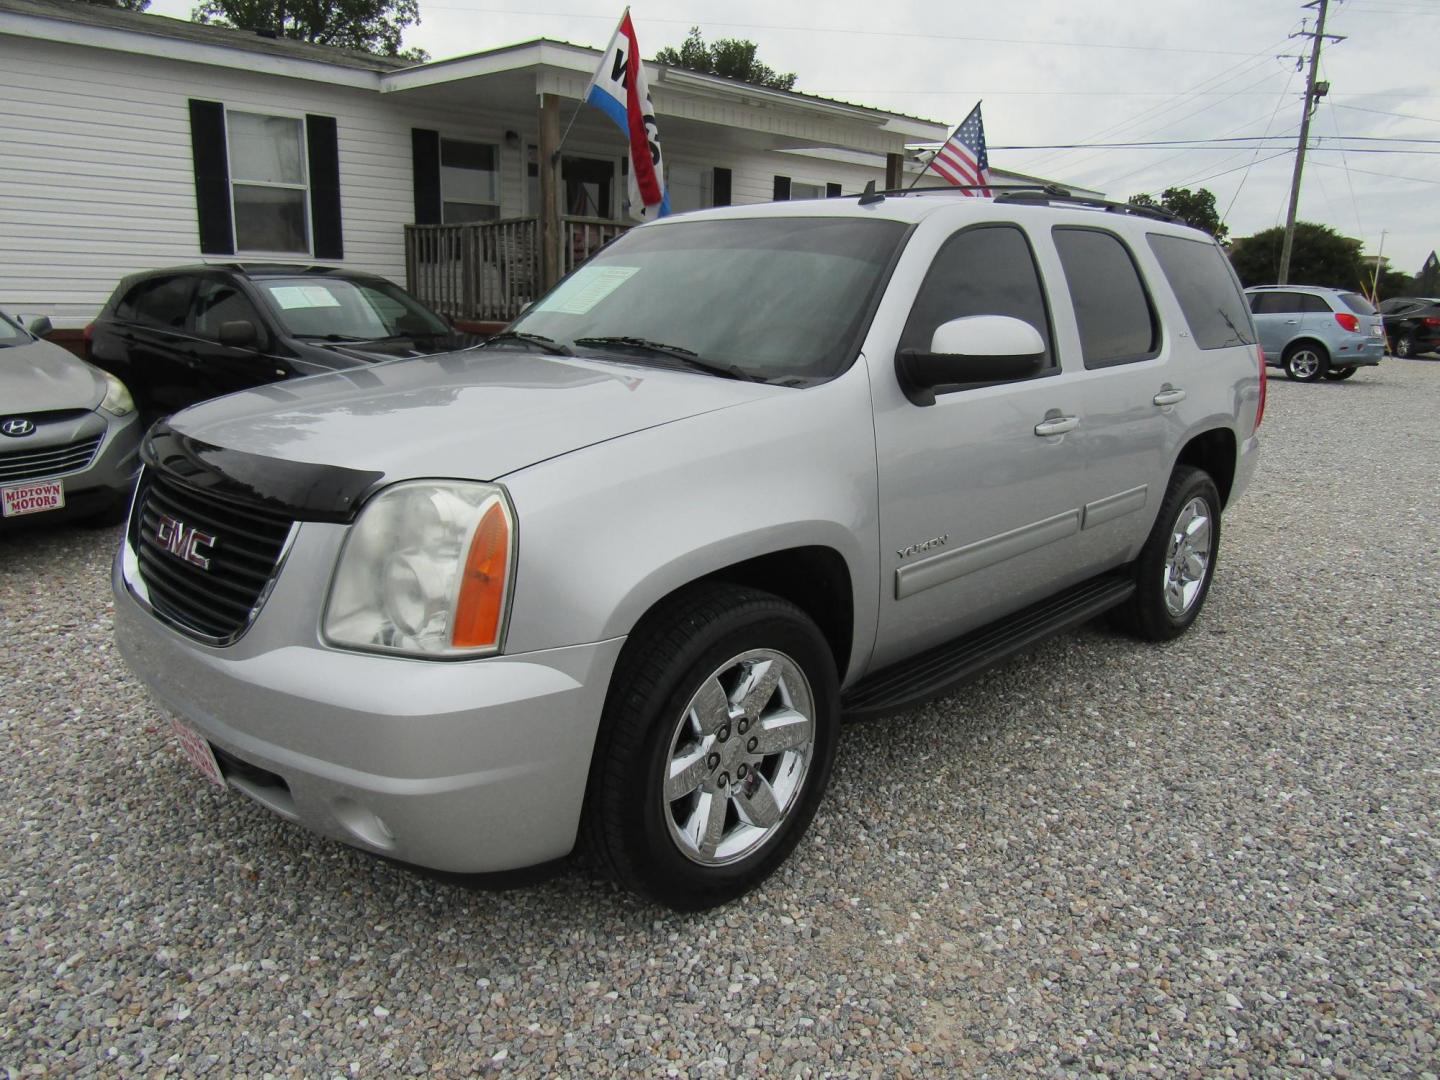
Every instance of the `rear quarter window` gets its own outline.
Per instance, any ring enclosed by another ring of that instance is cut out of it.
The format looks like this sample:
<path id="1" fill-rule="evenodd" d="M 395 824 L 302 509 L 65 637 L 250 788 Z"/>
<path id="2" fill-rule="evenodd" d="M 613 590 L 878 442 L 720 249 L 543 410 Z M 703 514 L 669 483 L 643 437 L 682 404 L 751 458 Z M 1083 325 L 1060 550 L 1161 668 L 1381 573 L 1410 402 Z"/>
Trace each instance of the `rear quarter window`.
<path id="1" fill-rule="evenodd" d="M 1340 299 L 1352 312 L 1362 315 L 1373 315 L 1377 313 L 1376 308 L 1363 296 L 1357 293 L 1347 292 L 1340 294 Z"/>
<path id="2" fill-rule="evenodd" d="M 1226 258 L 1215 244 L 1179 236 L 1149 233 L 1147 240 L 1179 304 L 1193 339 L 1201 350 L 1207 350 L 1254 344 L 1256 340 L 1248 308 L 1239 283 Z"/>

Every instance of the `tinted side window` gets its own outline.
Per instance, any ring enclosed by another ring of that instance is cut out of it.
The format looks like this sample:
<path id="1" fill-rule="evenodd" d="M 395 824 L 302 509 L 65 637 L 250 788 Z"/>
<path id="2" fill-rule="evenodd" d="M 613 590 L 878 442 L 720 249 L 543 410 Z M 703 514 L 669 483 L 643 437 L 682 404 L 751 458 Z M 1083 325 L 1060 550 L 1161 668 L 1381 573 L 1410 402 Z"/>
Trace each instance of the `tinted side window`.
<path id="1" fill-rule="evenodd" d="M 1350 292 L 1340 294 L 1340 299 L 1353 313 L 1364 315 L 1373 315 L 1377 313 L 1376 308 L 1362 295 Z"/>
<path id="2" fill-rule="evenodd" d="M 1157 355 L 1159 337 L 1158 326 L 1149 298 L 1130 253 L 1116 235 L 1093 229 L 1056 227 L 1053 234 L 1065 273 L 1078 325 L 1085 368 L 1096 368 L 1143 360 Z"/>
<path id="3" fill-rule="evenodd" d="M 1324 298 L 1311 294 L 1301 294 L 1302 310 L 1306 313 L 1330 313 L 1332 309 L 1329 304 Z"/>
<path id="4" fill-rule="evenodd" d="M 202 277 L 195 299 L 195 334 L 213 340 L 219 340 L 220 327 L 224 322 L 244 320 L 254 324 L 258 332 L 262 331 L 263 325 L 254 307 L 233 282 L 219 275 Z"/>
<path id="5" fill-rule="evenodd" d="M 937 253 L 915 301 L 899 346 L 928 352 L 935 329 L 947 321 L 973 315 L 1006 315 L 1027 322 L 1039 332 L 1046 346 L 1041 371 L 1053 368 L 1054 358 L 1048 315 L 1038 270 L 1026 235 L 1016 226 L 998 225 L 972 228 L 953 235 Z"/>
<path id="6" fill-rule="evenodd" d="M 1252 294 L 1252 311 L 1256 314 L 1278 314 L 1297 313 L 1303 310 L 1300 294 L 1285 292 L 1267 292 Z"/>
<path id="7" fill-rule="evenodd" d="M 1182 237 L 1152 233 L 1146 237 L 1180 305 L 1193 339 L 1202 350 L 1253 344 L 1255 339 L 1243 296 L 1233 272 L 1224 256 L 1214 244 Z"/>
<path id="8" fill-rule="evenodd" d="M 146 279 L 137 284 L 123 300 L 120 309 L 136 322 L 161 328 L 180 330 L 186 325 L 190 300 L 195 281 L 193 277 L 181 275 Z"/>

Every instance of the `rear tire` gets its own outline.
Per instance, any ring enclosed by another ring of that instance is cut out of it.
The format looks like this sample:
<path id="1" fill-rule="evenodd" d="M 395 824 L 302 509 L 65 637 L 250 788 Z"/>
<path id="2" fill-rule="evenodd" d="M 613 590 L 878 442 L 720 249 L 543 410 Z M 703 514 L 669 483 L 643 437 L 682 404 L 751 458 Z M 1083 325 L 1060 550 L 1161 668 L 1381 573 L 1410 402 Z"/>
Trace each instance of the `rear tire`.
<path id="1" fill-rule="evenodd" d="M 678 910 L 700 910 L 720 905 L 754 888 L 785 860 L 811 822 L 831 773 L 839 724 L 838 680 L 834 658 L 820 629 L 801 609 L 775 595 L 723 583 L 709 583 L 681 592 L 645 618 L 625 646 L 608 695 L 592 765 L 585 817 L 586 845 L 601 867 L 620 884 Z"/>
<path id="2" fill-rule="evenodd" d="M 1175 469 L 1152 531 L 1134 565 L 1135 594 L 1116 611 L 1117 620 L 1124 629 L 1143 640 L 1164 641 L 1180 636 L 1195 621 L 1206 599 L 1213 576 L 1219 546 L 1221 506 L 1219 494 L 1209 473 L 1183 464 Z"/>
<path id="3" fill-rule="evenodd" d="M 1329 359 L 1320 347 L 1309 343 L 1299 343 L 1289 347 L 1283 355 L 1283 366 L 1288 377 L 1294 380 L 1304 382 L 1313 382 L 1322 378 L 1329 366 Z"/>
<path id="4" fill-rule="evenodd" d="M 1408 332 L 1403 332 L 1396 336 L 1394 344 L 1394 355 L 1399 358 L 1408 358 L 1412 356 L 1414 352 L 1414 347 L 1413 336 Z"/>
<path id="5" fill-rule="evenodd" d="M 1332 368 L 1325 373 L 1325 378 L 1334 381 L 1342 381 L 1349 378 L 1354 375 L 1357 369 L 1354 365 L 1344 367 Z"/>

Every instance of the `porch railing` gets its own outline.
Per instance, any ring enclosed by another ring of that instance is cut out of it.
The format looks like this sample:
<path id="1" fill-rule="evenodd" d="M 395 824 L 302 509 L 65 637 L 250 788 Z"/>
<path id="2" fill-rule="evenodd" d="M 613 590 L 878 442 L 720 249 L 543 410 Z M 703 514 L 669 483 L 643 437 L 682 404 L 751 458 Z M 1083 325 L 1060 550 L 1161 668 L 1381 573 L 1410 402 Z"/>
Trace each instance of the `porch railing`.
<path id="1" fill-rule="evenodd" d="M 444 225 L 405 225 L 406 280 L 411 293 L 436 311 L 455 318 L 482 321 L 509 321 L 543 292 L 539 240 L 539 223 L 537 218 L 516 218 L 499 221 Z M 562 217 L 560 267 L 565 274 L 629 226 L 623 223 L 589 218 Z"/>

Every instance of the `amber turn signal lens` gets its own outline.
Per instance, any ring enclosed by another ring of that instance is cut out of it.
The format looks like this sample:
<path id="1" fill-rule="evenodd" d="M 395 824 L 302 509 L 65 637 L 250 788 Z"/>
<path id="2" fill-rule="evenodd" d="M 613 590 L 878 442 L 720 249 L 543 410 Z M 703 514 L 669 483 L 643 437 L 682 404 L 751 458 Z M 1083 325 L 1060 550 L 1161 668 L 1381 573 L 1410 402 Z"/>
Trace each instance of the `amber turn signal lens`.
<path id="1" fill-rule="evenodd" d="M 474 533 L 464 568 L 452 632 L 452 645 L 457 648 L 493 647 L 497 645 L 503 615 L 510 548 L 510 525 L 503 506 L 497 499 L 484 513 Z"/>

